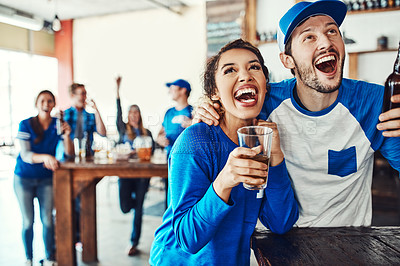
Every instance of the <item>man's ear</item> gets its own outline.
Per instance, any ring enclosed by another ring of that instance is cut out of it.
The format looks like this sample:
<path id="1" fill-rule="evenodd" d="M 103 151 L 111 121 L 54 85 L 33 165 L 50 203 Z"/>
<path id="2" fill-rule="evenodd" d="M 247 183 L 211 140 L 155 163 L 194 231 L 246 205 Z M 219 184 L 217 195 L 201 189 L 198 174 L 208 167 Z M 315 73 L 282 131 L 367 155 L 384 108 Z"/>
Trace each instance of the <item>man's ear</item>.
<path id="1" fill-rule="evenodd" d="M 293 57 L 284 53 L 285 52 L 281 52 L 279 55 L 281 61 L 285 68 L 290 69 L 294 69 L 295 67 L 295 65 Z"/>

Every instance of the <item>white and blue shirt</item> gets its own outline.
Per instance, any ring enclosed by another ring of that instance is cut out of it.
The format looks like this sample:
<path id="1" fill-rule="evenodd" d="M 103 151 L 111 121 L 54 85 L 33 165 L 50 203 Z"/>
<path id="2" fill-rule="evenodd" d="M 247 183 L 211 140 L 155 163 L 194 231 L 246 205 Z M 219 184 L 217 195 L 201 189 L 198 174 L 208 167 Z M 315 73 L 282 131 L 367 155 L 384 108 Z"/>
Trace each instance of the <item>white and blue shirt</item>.
<path id="1" fill-rule="evenodd" d="M 37 138 L 37 134 L 34 131 L 31 125 L 32 116 L 31 118 L 20 121 L 18 133 L 17 134 L 17 139 L 30 142 L 31 152 L 42 154 L 47 154 L 55 156 L 56 152 L 56 147 L 60 141 L 62 145 L 61 136 L 57 135 L 56 122 L 56 118 L 52 118 L 52 120 L 48 128 L 44 131 L 44 135 L 43 139 L 38 143 L 33 142 Z M 27 163 L 23 161 L 20 154 L 19 154 L 17 158 L 14 173 L 22 178 L 52 178 L 53 172 L 43 166 L 43 163 Z"/>
<path id="2" fill-rule="evenodd" d="M 330 106 L 322 111 L 312 112 L 304 109 L 295 101 L 293 93 L 297 79 L 291 79 L 271 84 L 271 89 L 267 96 L 260 118 L 277 123 L 281 140 L 281 147 L 284 154 L 288 170 L 297 199 L 299 203 L 300 215 L 297 225 L 301 227 L 370 226 L 372 217 L 372 205 L 371 190 L 374 152 L 379 150 L 395 169 L 400 170 L 400 138 L 384 138 L 376 126 L 379 122 L 378 118 L 382 110 L 383 94 L 383 86 L 349 79 L 343 79 L 336 101 Z"/>

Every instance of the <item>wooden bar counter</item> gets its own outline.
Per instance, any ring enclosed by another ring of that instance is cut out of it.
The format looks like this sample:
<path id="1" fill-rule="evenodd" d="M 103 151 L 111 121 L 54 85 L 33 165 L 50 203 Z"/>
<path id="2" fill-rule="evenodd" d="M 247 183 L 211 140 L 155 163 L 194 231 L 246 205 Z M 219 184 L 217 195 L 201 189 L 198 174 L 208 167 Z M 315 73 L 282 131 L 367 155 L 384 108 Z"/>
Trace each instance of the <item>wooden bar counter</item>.
<path id="1" fill-rule="evenodd" d="M 100 161 L 87 160 L 79 162 L 66 162 L 61 164 L 60 168 L 56 170 L 53 178 L 54 194 L 54 201 L 56 212 L 55 234 L 56 240 L 56 258 L 59 266 L 76 265 L 75 237 L 74 212 L 74 200 L 79 194 L 81 203 L 80 216 L 80 226 L 81 240 L 83 248 L 82 253 L 82 261 L 86 263 L 97 261 L 97 243 L 96 210 L 96 184 L 105 176 L 120 176 L 126 178 L 135 178 L 152 177 L 157 176 L 166 178 L 168 175 L 168 169 L 167 164 L 157 164 L 149 162 L 129 161 Z"/>
<path id="2" fill-rule="evenodd" d="M 400 227 L 397 226 L 393 227 L 350 227 L 328 228 L 294 228 L 286 234 L 282 235 L 277 235 L 270 232 L 271 231 L 257 229 L 253 234 L 251 241 L 251 245 L 259 265 L 400 265 Z"/>

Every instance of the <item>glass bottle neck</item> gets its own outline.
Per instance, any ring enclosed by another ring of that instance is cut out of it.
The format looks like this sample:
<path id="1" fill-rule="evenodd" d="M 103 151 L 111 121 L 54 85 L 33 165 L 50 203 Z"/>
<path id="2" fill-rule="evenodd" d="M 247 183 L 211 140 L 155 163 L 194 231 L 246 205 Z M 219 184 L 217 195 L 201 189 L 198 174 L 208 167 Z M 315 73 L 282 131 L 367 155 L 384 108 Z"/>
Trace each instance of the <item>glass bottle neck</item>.
<path id="1" fill-rule="evenodd" d="M 400 44 L 399 42 L 399 46 L 397 55 L 396 60 L 394 64 L 394 72 L 398 74 L 400 74 Z"/>

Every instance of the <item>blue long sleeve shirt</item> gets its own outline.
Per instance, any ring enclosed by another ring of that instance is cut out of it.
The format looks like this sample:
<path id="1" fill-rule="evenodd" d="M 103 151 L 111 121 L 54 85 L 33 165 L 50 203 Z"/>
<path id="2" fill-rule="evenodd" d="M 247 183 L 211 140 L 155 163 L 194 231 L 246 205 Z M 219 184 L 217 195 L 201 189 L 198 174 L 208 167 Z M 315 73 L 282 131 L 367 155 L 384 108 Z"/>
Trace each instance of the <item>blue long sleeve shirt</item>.
<path id="1" fill-rule="evenodd" d="M 169 206 L 164 215 L 162 225 L 157 229 L 151 251 L 149 263 L 153 265 L 250 265 L 250 237 L 254 230 L 258 219 L 273 232 L 284 233 L 290 229 L 298 218 L 298 208 L 284 162 L 277 166 L 270 168 L 267 188 L 263 191 L 253 191 L 244 189 L 241 184 L 232 189 L 230 200 L 228 204 L 218 197 L 213 188 L 212 183 L 225 165 L 231 151 L 237 147 L 225 134 L 220 127 L 209 126 L 203 123 L 198 123 L 186 129 L 178 138 L 171 152 L 169 159 Z"/>

